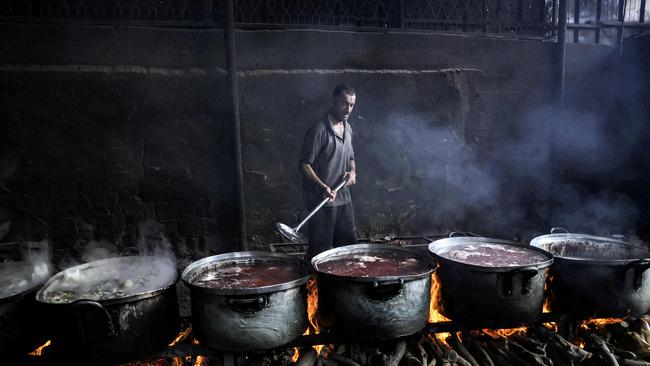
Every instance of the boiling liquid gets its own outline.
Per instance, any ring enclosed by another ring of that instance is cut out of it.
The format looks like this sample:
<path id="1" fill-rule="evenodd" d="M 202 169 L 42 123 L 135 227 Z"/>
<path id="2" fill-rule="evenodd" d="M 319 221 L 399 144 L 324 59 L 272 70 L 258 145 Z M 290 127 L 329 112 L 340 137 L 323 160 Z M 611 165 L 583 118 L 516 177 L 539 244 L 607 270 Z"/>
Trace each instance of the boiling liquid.
<path id="1" fill-rule="evenodd" d="M 430 268 L 426 261 L 414 258 L 412 254 L 399 252 L 387 252 L 385 253 L 358 253 L 343 257 L 335 258 L 320 263 L 316 266 L 319 271 L 340 276 L 357 277 L 405 276 L 422 274 L 428 272 Z"/>
<path id="2" fill-rule="evenodd" d="M 274 261 L 241 261 L 222 264 L 207 270 L 200 274 L 192 280 L 192 284 L 199 287 L 223 289 L 253 288 L 280 284 L 290 282 L 298 279 L 308 274 L 302 269 L 296 265 Z"/>

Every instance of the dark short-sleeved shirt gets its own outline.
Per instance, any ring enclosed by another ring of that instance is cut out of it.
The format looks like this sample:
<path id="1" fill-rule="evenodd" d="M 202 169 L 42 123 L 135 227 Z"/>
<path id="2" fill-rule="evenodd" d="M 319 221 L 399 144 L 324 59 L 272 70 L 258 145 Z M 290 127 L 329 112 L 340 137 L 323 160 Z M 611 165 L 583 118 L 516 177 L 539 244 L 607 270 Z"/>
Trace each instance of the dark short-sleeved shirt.
<path id="1" fill-rule="evenodd" d="M 354 160 L 354 153 L 352 143 L 353 132 L 349 123 L 345 121 L 345 130 L 342 138 L 336 135 L 331 126 L 327 115 L 323 120 L 316 123 L 309 128 L 305 135 L 300 156 L 300 164 L 306 163 L 310 165 L 319 178 L 332 189 L 341 182 L 345 173 L 350 170 L 350 160 Z M 303 193 L 306 205 L 311 206 L 323 199 L 323 190 L 308 178 L 303 175 Z M 326 203 L 326 206 L 337 206 L 346 204 L 351 202 L 349 187 L 345 187 L 338 191 L 335 201 Z"/>

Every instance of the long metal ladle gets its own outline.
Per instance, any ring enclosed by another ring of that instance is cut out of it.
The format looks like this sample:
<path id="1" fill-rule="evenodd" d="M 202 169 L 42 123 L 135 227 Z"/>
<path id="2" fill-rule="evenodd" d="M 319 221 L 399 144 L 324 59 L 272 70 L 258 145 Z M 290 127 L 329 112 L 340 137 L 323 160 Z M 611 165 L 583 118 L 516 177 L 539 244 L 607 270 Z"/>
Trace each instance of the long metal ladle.
<path id="1" fill-rule="evenodd" d="M 304 236 L 298 232 L 303 225 L 316 213 L 331 199 L 326 197 L 296 226 L 293 228 L 285 224 L 281 223 L 276 223 L 276 227 L 279 232 L 285 237 L 289 240 L 295 243 L 305 243 Z M 343 182 L 336 186 L 332 192 L 336 193 L 345 186 L 348 181 L 348 175 L 346 174 L 344 178 Z"/>

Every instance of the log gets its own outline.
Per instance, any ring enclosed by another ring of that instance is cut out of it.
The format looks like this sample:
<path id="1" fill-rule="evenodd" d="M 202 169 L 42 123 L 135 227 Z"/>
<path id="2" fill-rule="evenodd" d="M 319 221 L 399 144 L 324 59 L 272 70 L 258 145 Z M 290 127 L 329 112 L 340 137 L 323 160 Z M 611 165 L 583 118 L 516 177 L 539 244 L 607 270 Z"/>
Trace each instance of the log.
<path id="1" fill-rule="evenodd" d="M 638 356 L 633 352 L 619 348 L 619 347 L 608 342 L 606 342 L 606 344 L 614 355 L 618 358 L 627 359 L 638 359 Z"/>
<path id="2" fill-rule="evenodd" d="M 458 355 L 458 357 L 455 363 L 456 365 L 461 366 L 471 366 L 473 365 L 462 357 L 463 356 Z"/>
<path id="3" fill-rule="evenodd" d="M 546 355 L 552 360 L 554 366 L 555 365 L 560 365 L 573 366 L 574 364 L 574 359 L 558 350 L 558 349 L 551 347 L 547 347 Z"/>
<path id="4" fill-rule="evenodd" d="M 645 361 L 641 360 L 637 360 L 623 359 L 622 358 L 618 360 L 620 365 L 623 366 L 650 366 L 650 362 Z"/>
<path id="5" fill-rule="evenodd" d="M 477 340 L 471 340 L 470 344 L 470 348 L 474 353 L 477 357 L 476 358 L 478 362 L 479 362 L 481 366 L 495 366 L 491 358 L 485 349 L 481 345 Z"/>
<path id="6" fill-rule="evenodd" d="M 442 366 L 451 366 L 452 362 L 447 358 L 443 350 L 440 346 L 438 342 L 435 337 L 430 337 L 430 343 L 434 351 L 434 353 L 436 357 Z"/>
<path id="7" fill-rule="evenodd" d="M 405 359 L 406 361 L 407 366 L 413 366 L 411 365 L 418 366 L 422 366 L 421 360 L 412 355 L 409 355 L 404 357 L 404 361 Z"/>
<path id="8" fill-rule="evenodd" d="M 545 355 L 546 351 L 547 344 L 533 339 L 529 337 L 515 334 L 510 338 L 515 341 L 533 353 Z"/>
<path id="9" fill-rule="evenodd" d="M 502 359 L 510 364 L 516 365 L 529 366 L 536 366 L 519 357 L 514 353 L 510 349 L 508 340 L 507 339 L 495 341 L 486 338 L 486 344 Z"/>
<path id="10" fill-rule="evenodd" d="M 346 366 L 361 366 L 358 363 L 336 352 L 330 352 L 329 357 L 332 360 L 336 361 L 338 364 Z"/>
<path id="11" fill-rule="evenodd" d="M 611 351 L 603 339 L 592 333 L 586 331 L 580 328 L 579 334 L 585 342 L 587 347 L 591 349 L 602 358 L 605 365 L 608 366 L 620 366 L 615 356 Z"/>
<path id="12" fill-rule="evenodd" d="M 489 355 L 496 365 L 503 366 L 517 366 L 509 361 L 508 358 L 503 356 L 503 353 L 496 350 L 489 346 L 485 348 L 486 351 Z"/>
<path id="13" fill-rule="evenodd" d="M 386 361 L 386 366 L 398 366 L 399 363 L 403 357 L 406 350 L 406 342 L 404 339 L 400 339 L 396 344 L 395 348 L 393 352 L 388 358 Z"/>
<path id="14" fill-rule="evenodd" d="M 423 366 L 427 366 L 429 364 L 428 359 L 428 355 L 425 349 L 422 344 L 422 343 L 426 341 L 425 337 L 420 337 L 419 341 L 415 344 L 420 356 L 421 363 Z"/>
<path id="15" fill-rule="evenodd" d="M 509 343 L 509 348 L 513 354 L 533 365 L 540 366 L 552 366 L 552 361 L 543 354 L 538 354 L 531 352 L 521 345 L 511 340 L 507 342 Z"/>
<path id="16" fill-rule="evenodd" d="M 544 340 L 548 342 L 549 346 L 553 347 L 561 354 L 568 356 L 570 359 L 581 362 L 591 357 L 591 353 L 582 349 L 566 340 L 556 333 L 549 330 L 542 326 L 539 326 L 535 328 L 536 333 Z"/>
<path id="17" fill-rule="evenodd" d="M 456 333 L 447 339 L 447 340 L 451 345 L 458 353 L 460 357 L 467 361 L 471 366 L 479 366 L 478 362 L 464 345 L 457 335 Z"/>
<path id="18" fill-rule="evenodd" d="M 310 347 L 306 349 L 301 349 L 300 354 L 300 355 L 297 361 L 296 366 L 313 366 L 316 362 L 316 360 L 318 356 L 316 350 L 311 347 Z"/>

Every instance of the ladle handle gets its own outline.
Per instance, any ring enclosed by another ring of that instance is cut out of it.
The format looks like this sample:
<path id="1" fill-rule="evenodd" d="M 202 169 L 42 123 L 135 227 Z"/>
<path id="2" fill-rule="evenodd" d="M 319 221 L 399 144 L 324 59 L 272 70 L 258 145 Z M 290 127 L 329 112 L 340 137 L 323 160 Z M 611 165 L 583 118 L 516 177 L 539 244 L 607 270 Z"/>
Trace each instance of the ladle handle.
<path id="1" fill-rule="evenodd" d="M 294 229 L 296 232 L 317 212 L 331 199 L 328 197 L 326 198 L 325 198 L 309 213 Z M 346 185 L 348 181 L 348 177 L 347 172 L 342 182 L 334 188 L 333 192 L 335 193 L 337 192 Z"/>

